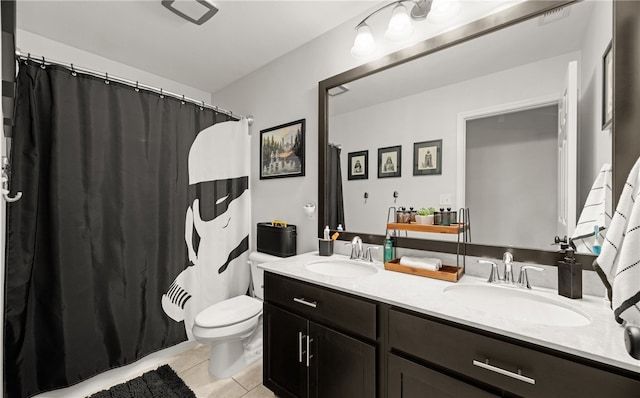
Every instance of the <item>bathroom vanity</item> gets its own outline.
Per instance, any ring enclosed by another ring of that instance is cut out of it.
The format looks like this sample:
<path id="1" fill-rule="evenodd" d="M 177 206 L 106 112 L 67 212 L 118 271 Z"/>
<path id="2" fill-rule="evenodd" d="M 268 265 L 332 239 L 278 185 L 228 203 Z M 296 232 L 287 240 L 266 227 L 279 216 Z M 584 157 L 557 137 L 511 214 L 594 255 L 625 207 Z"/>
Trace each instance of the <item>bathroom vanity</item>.
<path id="1" fill-rule="evenodd" d="M 336 261 L 344 265 L 348 261 L 342 256 L 322 257 L 309 253 L 265 265 L 264 344 L 264 385 L 281 397 L 413 397 L 432 396 L 473 397 L 510 396 L 542 397 L 637 397 L 640 393 L 640 363 L 629 356 L 624 349 L 623 328 L 614 323 L 611 313 L 598 298 L 588 296 L 581 300 L 571 300 L 554 295 L 554 291 L 539 289 L 523 293 L 564 306 L 584 315 L 587 320 L 584 324 L 556 326 L 553 320 L 523 321 L 518 317 L 496 316 L 493 309 L 479 310 L 445 294 L 451 286 L 478 285 L 483 289 L 487 287 L 482 279 L 466 276 L 457 284 L 386 271 L 381 264 L 360 264 L 364 267 L 375 267 L 377 272 L 359 276 L 323 275 L 313 263 Z"/>

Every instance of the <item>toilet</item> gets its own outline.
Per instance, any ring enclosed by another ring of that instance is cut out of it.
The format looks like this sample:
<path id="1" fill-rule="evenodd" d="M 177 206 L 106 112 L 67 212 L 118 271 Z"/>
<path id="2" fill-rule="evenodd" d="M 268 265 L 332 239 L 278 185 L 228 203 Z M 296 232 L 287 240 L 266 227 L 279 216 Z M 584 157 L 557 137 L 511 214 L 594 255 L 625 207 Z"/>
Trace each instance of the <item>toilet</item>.
<path id="1" fill-rule="evenodd" d="M 262 328 L 263 288 L 264 272 L 256 266 L 259 264 L 278 260 L 282 258 L 259 252 L 252 252 L 249 257 L 250 269 L 254 298 L 246 295 L 233 297 L 208 307 L 196 315 L 192 332 L 196 341 L 210 345 L 209 373 L 219 379 L 230 377 L 262 357 Z"/>

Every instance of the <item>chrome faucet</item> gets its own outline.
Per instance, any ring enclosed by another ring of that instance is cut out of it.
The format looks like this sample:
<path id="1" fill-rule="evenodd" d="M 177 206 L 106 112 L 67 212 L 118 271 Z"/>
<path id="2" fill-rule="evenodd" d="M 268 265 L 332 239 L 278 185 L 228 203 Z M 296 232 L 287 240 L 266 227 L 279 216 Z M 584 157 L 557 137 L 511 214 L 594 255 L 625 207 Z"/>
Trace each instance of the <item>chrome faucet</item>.
<path id="1" fill-rule="evenodd" d="M 510 252 L 505 252 L 503 255 L 503 262 L 505 266 L 504 276 L 503 280 L 507 283 L 509 284 L 513 284 L 514 282 L 513 274 L 512 270 L 513 256 Z"/>
<path id="2" fill-rule="evenodd" d="M 541 272 L 544 269 L 540 267 L 527 265 L 520 268 L 520 273 L 517 282 L 514 281 L 513 274 L 513 255 L 509 252 L 505 252 L 503 256 L 503 261 L 505 265 L 504 273 L 501 278 L 498 267 L 496 263 L 492 261 L 482 260 L 478 260 L 478 263 L 487 264 L 492 266 L 490 274 L 487 283 L 503 283 L 525 288 L 530 289 L 532 288 L 529 282 L 527 270 L 529 270 Z"/>
<path id="3" fill-rule="evenodd" d="M 363 251 L 362 242 L 361 238 L 358 236 L 356 236 L 352 239 L 351 244 L 352 248 L 351 252 L 350 259 L 362 259 L 363 255 Z"/>
<path id="4" fill-rule="evenodd" d="M 375 261 L 373 259 L 372 250 L 377 250 L 380 248 L 376 246 L 369 246 L 364 250 L 362 241 L 359 236 L 355 236 L 350 243 L 352 248 L 351 251 L 350 259 L 363 260 L 371 262 Z"/>

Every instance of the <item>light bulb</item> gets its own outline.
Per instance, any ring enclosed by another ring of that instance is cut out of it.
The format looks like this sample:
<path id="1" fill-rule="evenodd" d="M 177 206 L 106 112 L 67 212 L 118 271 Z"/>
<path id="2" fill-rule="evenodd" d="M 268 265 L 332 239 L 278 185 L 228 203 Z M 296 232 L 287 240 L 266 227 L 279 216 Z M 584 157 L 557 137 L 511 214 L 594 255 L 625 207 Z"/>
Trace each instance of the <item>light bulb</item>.
<path id="1" fill-rule="evenodd" d="M 435 23 L 441 23 L 452 17 L 457 14 L 461 7 L 458 0 L 434 0 L 432 4 L 431 11 L 427 17 L 430 22 Z"/>
<path id="2" fill-rule="evenodd" d="M 361 24 L 357 29 L 357 33 L 351 52 L 352 56 L 357 57 L 365 57 L 373 54 L 377 50 L 376 44 L 369 27 L 367 24 Z"/>
<path id="3" fill-rule="evenodd" d="M 392 41 L 400 41 L 408 39 L 414 31 L 414 29 L 406 8 L 402 3 L 398 3 L 394 8 L 392 14 L 388 27 L 385 33 L 385 38 Z"/>

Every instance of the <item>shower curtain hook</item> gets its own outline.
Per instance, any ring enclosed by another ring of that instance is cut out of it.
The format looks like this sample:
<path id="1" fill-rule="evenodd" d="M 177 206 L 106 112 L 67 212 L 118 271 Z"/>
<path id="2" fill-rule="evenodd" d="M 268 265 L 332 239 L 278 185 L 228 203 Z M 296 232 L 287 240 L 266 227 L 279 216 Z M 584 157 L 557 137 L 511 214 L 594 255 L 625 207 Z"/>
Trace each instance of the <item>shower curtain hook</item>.
<path id="1" fill-rule="evenodd" d="M 40 67 L 42 68 L 40 69 L 46 69 L 45 62 L 45 58 L 46 57 L 42 56 L 42 63 Z"/>
<path id="2" fill-rule="evenodd" d="M 182 104 L 184 105 L 185 103 L 185 96 L 183 93 L 181 103 Z"/>
<path id="3" fill-rule="evenodd" d="M 70 64 L 71 68 L 71 75 L 75 77 L 76 75 L 77 77 L 77 73 L 75 72 L 73 63 Z"/>
<path id="4" fill-rule="evenodd" d="M 105 78 L 104 83 L 106 84 L 110 84 L 109 78 L 108 77 L 108 73 L 105 72 Z"/>
<path id="5" fill-rule="evenodd" d="M 161 87 L 160 89 L 160 98 L 163 99 L 164 99 L 163 89 Z"/>
<path id="6" fill-rule="evenodd" d="M 200 110 L 204 110 L 204 107 L 205 103 L 203 100 L 201 103 Z"/>
<path id="7" fill-rule="evenodd" d="M 137 81 L 136 80 L 135 91 L 137 92 L 141 91 L 139 89 L 139 82 Z"/>

